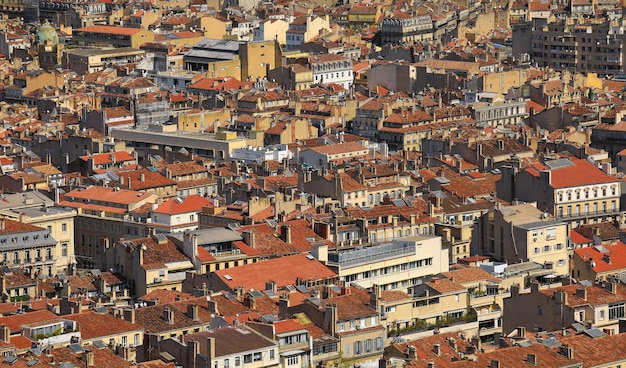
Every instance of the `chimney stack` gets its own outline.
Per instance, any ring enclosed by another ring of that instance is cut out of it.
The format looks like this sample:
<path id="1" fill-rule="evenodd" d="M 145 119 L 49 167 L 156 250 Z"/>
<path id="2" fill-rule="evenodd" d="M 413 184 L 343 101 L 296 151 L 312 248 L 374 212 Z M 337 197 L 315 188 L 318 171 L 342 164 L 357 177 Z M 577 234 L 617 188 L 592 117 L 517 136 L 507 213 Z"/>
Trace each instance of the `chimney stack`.
<path id="1" fill-rule="evenodd" d="M 197 321 L 199 320 L 198 311 L 198 305 L 194 304 L 189 304 L 187 307 L 187 313 L 188 317 L 192 319 L 193 321 Z"/>
<path id="2" fill-rule="evenodd" d="M 290 244 L 291 244 L 292 240 L 291 230 L 291 226 L 286 224 L 281 226 L 281 238 L 285 243 Z"/>
<path id="3" fill-rule="evenodd" d="M 171 308 L 167 307 L 164 310 L 164 317 L 163 317 L 166 323 L 170 324 L 174 324 L 174 312 Z"/>

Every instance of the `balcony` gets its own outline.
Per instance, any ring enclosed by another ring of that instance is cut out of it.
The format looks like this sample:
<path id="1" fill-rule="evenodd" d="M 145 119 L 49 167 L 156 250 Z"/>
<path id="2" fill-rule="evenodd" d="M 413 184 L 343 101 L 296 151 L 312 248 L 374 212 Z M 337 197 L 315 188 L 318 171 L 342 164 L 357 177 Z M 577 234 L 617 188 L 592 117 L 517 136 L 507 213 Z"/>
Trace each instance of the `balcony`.
<path id="1" fill-rule="evenodd" d="M 554 217 L 557 219 L 566 220 L 572 220 L 584 218 L 594 217 L 609 216 L 613 216 L 618 215 L 622 212 L 616 208 L 615 210 L 611 210 L 589 211 L 577 213 L 569 213 L 565 214 L 561 213 Z"/>

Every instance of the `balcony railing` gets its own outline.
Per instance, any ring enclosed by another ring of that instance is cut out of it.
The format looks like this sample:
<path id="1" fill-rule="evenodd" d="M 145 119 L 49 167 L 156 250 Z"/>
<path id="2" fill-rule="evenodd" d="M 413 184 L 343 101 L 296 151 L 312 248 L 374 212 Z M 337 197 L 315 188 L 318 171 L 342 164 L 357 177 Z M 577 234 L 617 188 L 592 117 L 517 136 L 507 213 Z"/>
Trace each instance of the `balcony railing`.
<path id="1" fill-rule="evenodd" d="M 590 211 L 571 213 L 561 213 L 556 216 L 555 215 L 556 219 L 574 219 L 581 218 L 598 216 L 607 215 L 616 215 L 621 213 L 621 211 L 617 209 L 612 210 L 608 210 Z"/>

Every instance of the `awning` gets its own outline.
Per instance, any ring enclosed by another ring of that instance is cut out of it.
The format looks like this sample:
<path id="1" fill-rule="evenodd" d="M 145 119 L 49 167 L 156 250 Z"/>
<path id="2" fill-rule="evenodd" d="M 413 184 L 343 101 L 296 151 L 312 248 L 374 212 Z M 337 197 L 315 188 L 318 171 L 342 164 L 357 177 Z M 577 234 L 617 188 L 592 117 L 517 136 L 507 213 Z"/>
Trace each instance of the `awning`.
<path id="1" fill-rule="evenodd" d="M 300 355 L 305 353 L 305 351 L 303 350 L 291 350 L 286 352 L 280 353 L 280 356 L 285 356 Z"/>

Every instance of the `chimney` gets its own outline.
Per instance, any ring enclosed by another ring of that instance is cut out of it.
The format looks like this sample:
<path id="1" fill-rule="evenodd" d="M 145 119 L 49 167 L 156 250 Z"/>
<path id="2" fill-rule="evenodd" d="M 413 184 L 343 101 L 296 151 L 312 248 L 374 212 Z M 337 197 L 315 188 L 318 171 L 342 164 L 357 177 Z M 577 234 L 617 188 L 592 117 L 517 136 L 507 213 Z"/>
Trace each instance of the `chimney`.
<path id="1" fill-rule="evenodd" d="M 583 287 L 576 289 L 576 296 L 586 301 L 587 299 L 587 289 Z"/>
<path id="2" fill-rule="evenodd" d="M 197 321 L 199 320 L 198 311 L 198 305 L 194 304 L 189 304 L 187 307 L 187 313 L 188 317 L 192 319 L 193 321 Z"/>
<path id="3" fill-rule="evenodd" d="M 441 356 L 441 345 L 437 343 L 438 344 L 434 344 L 434 346 L 433 351 L 436 356 L 439 357 Z"/>
<path id="4" fill-rule="evenodd" d="M 135 323 L 135 309 L 131 308 L 126 308 L 128 309 L 124 309 L 124 320 L 125 320 L 131 323 Z"/>
<path id="5" fill-rule="evenodd" d="M 0 328 L 0 337 L 4 343 L 10 343 L 10 328 L 6 325 L 1 325 Z"/>
<path id="6" fill-rule="evenodd" d="M 289 314 L 290 303 L 289 296 L 287 295 L 281 295 L 279 301 L 279 318 L 284 319 L 288 318 Z"/>
<path id="7" fill-rule="evenodd" d="M 199 342 L 195 340 L 189 340 L 187 343 L 187 366 L 189 367 L 193 367 L 195 362 L 195 360 L 198 354 L 200 354 L 200 349 Z"/>
<path id="8" fill-rule="evenodd" d="M 528 363 L 536 366 L 537 364 L 537 358 L 536 354 L 528 354 L 527 357 L 527 361 Z"/>
<path id="9" fill-rule="evenodd" d="M 140 178 L 139 178 L 141 182 L 144 182 L 145 180 L 145 173 L 141 172 L 143 173 L 140 173 Z"/>
<path id="10" fill-rule="evenodd" d="M 87 367 L 95 366 L 94 365 L 94 355 L 93 351 L 89 349 L 85 349 L 84 354 L 84 359 Z"/>
<path id="11" fill-rule="evenodd" d="M 336 338 L 337 311 L 337 306 L 334 302 L 326 305 L 324 320 L 324 328 L 329 335 Z"/>
<path id="12" fill-rule="evenodd" d="M 5 229 L 5 221 L 4 219 L 0 219 L 0 231 L 4 231 Z"/>
<path id="13" fill-rule="evenodd" d="M 207 357 L 209 362 L 214 362 L 215 360 L 215 339 L 212 337 L 208 337 L 207 340 Z"/>
<path id="14" fill-rule="evenodd" d="M 251 310 L 256 310 L 256 300 L 253 296 L 249 295 L 246 295 L 244 298 L 244 305 Z"/>
<path id="15" fill-rule="evenodd" d="M 291 244 L 292 240 L 291 231 L 291 226 L 286 224 L 281 226 L 281 238 L 285 243 L 290 244 Z"/>
<path id="16" fill-rule="evenodd" d="M 253 231 L 249 230 L 245 230 L 242 235 L 243 235 L 243 239 L 244 241 L 249 247 L 254 248 L 255 248 L 255 235 Z"/>
<path id="17" fill-rule="evenodd" d="M 566 345 L 564 345 L 560 347 L 560 349 L 559 353 L 567 358 L 571 360 L 572 359 L 574 358 L 574 350 L 573 348 Z"/>
<path id="18" fill-rule="evenodd" d="M 277 283 L 274 281 L 269 281 L 265 283 L 265 290 L 269 290 L 274 292 L 275 294 L 277 291 Z"/>
<path id="19" fill-rule="evenodd" d="M 163 311 L 164 316 L 163 317 L 166 323 L 170 324 L 174 324 L 174 311 L 168 307 L 166 307 Z"/>

